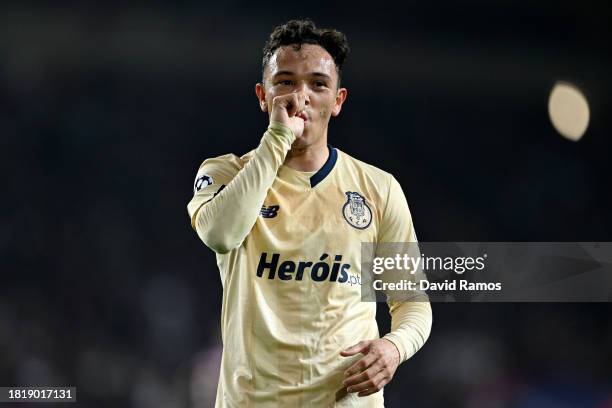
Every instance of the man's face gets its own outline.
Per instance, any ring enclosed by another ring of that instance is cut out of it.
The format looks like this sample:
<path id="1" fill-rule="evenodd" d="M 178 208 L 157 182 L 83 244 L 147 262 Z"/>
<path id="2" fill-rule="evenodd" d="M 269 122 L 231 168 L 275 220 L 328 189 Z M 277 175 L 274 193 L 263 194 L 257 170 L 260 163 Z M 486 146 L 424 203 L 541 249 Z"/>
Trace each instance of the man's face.
<path id="1" fill-rule="evenodd" d="M 305 111 L 307 116 L 303 135 L 297 139 L 293 146 L 301 148 L 316 144 L 325 144 L 328 124 L 331 116 L 335 116 L 339 114 L 347 93 L 346 89 L 342 88 L 338 89 L 338 77 L 335 64 L 330 54 L 322 46 L 311 44 L 302 44 L 300 49 L 296 51 L 292 45 L 279 47 L 272 56 L 264 71 L 264 84 L 257 84 L 256 91 L 262 110 L 270 114 L 274 97 L 294 92 L 303 93 L 305 97 Z"/>

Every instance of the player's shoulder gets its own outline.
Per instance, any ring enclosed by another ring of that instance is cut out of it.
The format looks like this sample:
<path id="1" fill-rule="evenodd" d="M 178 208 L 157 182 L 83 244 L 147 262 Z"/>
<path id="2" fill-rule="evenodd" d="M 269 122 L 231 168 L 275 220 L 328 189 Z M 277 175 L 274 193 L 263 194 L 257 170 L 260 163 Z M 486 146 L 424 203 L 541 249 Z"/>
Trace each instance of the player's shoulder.
<path id="1" fill-rule="evenodd" d="M 201 164 L 199 168 L 200 170 L 209 171 L 221 171 L 237 173 L 249 161 L 253 154 L 253 150 L 241 156 L 231 153 L 213 157 L 206 158 Z"/>
<path id="2" fill-rule="evenodd" d="M 346 170 L 354 173 L 363 175 L 367 179 L 378 185 L 383 185 L 388 186 L 389 183 L 393 178 L 392 174 L 375 166 L 358 159 L 338 149 L 336 149 Z"/>

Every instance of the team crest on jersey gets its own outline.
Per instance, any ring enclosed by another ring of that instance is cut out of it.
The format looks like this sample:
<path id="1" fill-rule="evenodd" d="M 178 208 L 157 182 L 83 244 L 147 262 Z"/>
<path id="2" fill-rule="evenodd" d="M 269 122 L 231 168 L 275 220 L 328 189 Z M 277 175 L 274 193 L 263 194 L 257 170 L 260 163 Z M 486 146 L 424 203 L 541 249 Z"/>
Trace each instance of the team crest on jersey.
<path id="1" fill-rule="evenodd" d="M 208 174 L 204 174 L 199 177 L 196 180 L 194 184 L 194 194 L 206 187 L 213 184 L 214 182 L 211 176 L 207 175 Z"/>
<path id="2" fill-rule="evenodd" d="M 358 229 L 365 229 L 370 225 L 372 218 L 372 214 L 371 210 L 367 204 L 366 200 L 363 196 L 356 192 L 345 192 L 347 200 L 342 209 L 343 215 L 346 221 L 352 226 Z"/>

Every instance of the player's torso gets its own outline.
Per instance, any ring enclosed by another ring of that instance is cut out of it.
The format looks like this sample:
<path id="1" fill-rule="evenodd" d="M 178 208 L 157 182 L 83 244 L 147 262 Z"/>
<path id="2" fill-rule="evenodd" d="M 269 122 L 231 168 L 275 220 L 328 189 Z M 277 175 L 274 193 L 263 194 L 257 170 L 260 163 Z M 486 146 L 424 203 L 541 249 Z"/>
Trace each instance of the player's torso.
<path id="1" fill-rule="evenodd" d="M 243 333 L 239 343 L 250 347 L 244 351 L 258 357 L 256 361 L 241 357 L 241 364 L 256 365 L 257 375 L 248 378 L 255 394 L 262 389 L 270 390 L 269 395 L 283 395 L 288 398 L 312 398 L 312 394 L 303 392 L 304 388 L 320 391 L 321 395 L 329 396 L 331 391 L 341 387 L 342 373 L 351 360 L 338 356 L 341 350 L 361 340 L 378 336 L 375 320 L 375 304 L 361 302 L 361 276 L 360 272 L 361 242 L 376 241 L 384 198 L 380 193 L 382 189 L 362 174 L 353 170 L 340 156 L 332 169 L 313 187 L 308 177 L 285 166 L 281 168 L 264 201 L 260 215 L 243 245 L 229 256 L 224 286 L 234 296 L 224 302 L 224 324 L 242 324 Z M 231 317 L 234 313 L 241 314 L 236 320 Z M 227 330 L 236 334 L 235 328 Z M 225 339 L 231 343 L 237 339 Z M 239 356 L 224 356 L 231 359 Z"/>
<path id="2" fill-rule="evenodd" d="M 377 209 L 364 188 L 356 183 L 343 182 L 341 175 L 334 172 L 313 188 L 307 187 L 307 178 L 302 185 L 294 181 L 300 177 L 296 171 L 283 167 L 267 195 L 258 219 L 245 244 L 264 252 L 273 251 L 285 257 L 299 256 L 301 260 L 316 263 L 322 256 L 329 264 L 333 258 L 342 257 L 342 263 L 349 263 L 351 267 L 348 273 L 357 273 L 361 242 L 372 242 L 376 238 L 378 227 Z M 335 274 L 329 276 L 329 280 L 324 278 L 325 273 L 317 273 L 311 270 L 311 280 L 315 282 L 329 281 L 338 282 Z M 303 275 L 293 274 L 281 274 L 280 280 L 302 280 L 309 279 L 305 272 Z M 286 173 L 295 173 L 289 178 Z M 289 184 L 288 179 L 294 182 Z"/>
<path id="3" fill-rule="evenodd" d="M 251 276 L 262 290 L 278 288 L 287 296 L 301 296 L 305 294 L 320 301 L 324 304 L 338 299 L 347 301 L 359 294 L 360 276 L 361 242 L 376 242 L 381 211 L 381 199 L 379 190 L 360 174 L 345 163 L 340 155 L 335 165 L 327 174 L 309 177 L 286 166 L 282 166 L 264 201 L 260 214 L 244 245 L 251 263 Z M 317 176 L 316 184 L 311 180 Z"/>

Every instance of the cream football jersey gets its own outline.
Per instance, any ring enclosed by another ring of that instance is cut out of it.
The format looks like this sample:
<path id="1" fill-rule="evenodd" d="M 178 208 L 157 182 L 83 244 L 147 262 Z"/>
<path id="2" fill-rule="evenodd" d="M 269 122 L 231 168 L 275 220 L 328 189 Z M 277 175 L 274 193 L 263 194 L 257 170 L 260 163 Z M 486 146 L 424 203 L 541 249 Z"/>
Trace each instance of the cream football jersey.
<path id="1" fill-rule="evenodd" d="M 204 242 L 215 250 L 223 289 L 221 325 L 222 329 L 223 351 L 216 403 L 216 407 L 383 407 L 383 391 L 364 397 L 346 393 L 342 386 L 345 370 L 363 356 L 342 357 L 339 352 L 363 340 L 377 339 L 380 335 L 375 318 L 376 303 L 361 301 L 361 281 L 360 262 L 362 242 L 409 242 L 416 240 L 410 212 L 400 185 L 390 174 L 362 162 L 331 146 L 326 164 L 316 172 L 300 172 L 282 164 L 295 137 L 287 127 L 274 122 L 264 135 L 258 148 L 240 157 L 230 154 L 205 160 L 198 170 L 194 187 L 194 195 L 188 206 L 192 225 Z M 401 362 L 413 355 L 427 339 L 431 322 L 430 306 L 428 302 L 390 303 L 393 331 L 385 336 L 399 348 Z"/>

